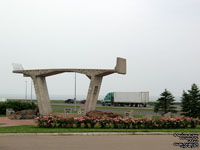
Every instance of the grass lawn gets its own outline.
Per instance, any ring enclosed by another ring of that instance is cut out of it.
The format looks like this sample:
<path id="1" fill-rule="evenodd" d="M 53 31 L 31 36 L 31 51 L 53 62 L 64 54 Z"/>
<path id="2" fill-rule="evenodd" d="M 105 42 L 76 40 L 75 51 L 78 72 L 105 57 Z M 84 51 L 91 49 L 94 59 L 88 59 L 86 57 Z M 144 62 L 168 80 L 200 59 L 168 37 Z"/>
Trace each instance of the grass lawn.
<path id="1" fill-rule="evenodd" d="M 88 129 L 82 128 L 78 129 L 72 128 L 39 128 L 35 126 L 34 126 L 26 125 L 28 126 L 23 126 L 5 127 L 0 127 L 0 133 L 57 133 L 80 132 L 200 132 L 200 127 L 199 127 L 192 129 L 191 128 L 185 129 Z"/>
<path id="2" fill-rule="evenodd" d="M 69 105 L 65 104 L 67 105 L 63 105 L 55 104 L 57 105 L 53 104 L 55 105 L 51 105 L 51 107 L 63 107 L 63 109 L 67 107 L 74 108 L 75 108 L 75 106 L 73 105 Z M 79 108 L 81 106 L 77 105 L 76 107 Z"/>
<path id="3" fill-rule="evenodd" d="M 60 109 L 53 109 L 53 113 L 64 113 L 64 110 Z M 133 117 L 136 118 L 142 118 L 146 115 L 142 114 L 134 114 Z M 124 117 L 124 114 L 122 113 L 116 113 L 119 114 Z M 161 116 L 156 117 L 158 116 L 156 116 L 154 117 L 153 115 L 153 117 L 157 119 L 158 118 Z M 78 112 L 73 110 L 72 113 L 76 113 Z"/>
<path id="4" fill-rule="evenodd" d="M 53 109 L 53 113 L 64 113 L 64 109 Z M 144 118 L 145 115 L 143 114 L 134 114 L 133 117 L 136 118 Z M 151 117 L 154 119 L 159 119 L 161 116 L 156 115 L 158 116 L 154 115 Z M 124 117 L 124 113 L 116 113 L 119 114 Z M 73 110 L 72 109 L 72 113 L 77 113 L 77 111 Z"/>
<path id="5" fill-rule="evenodd" d="M 53 103 L 64 104 L 65 103 L 64 100 L 52 100 L 49 102 Z"/>
<path id="6" fill-rule="evenodd" d="M 133 108 L 129 107 L 131 108 L 127 107 L 122 108 L 124 107 L 109 107 L 103 106 L 101 107 L 95 107 L 98 109 L 105 109 L 118 110 L 127 110 L 125 111 L 130 110 L 135 110 L 148 111 L 153 111 L 153 109 L 149 108 L 148 109 L 142 108 Z"/>
<path id="7" fill-rule="evenodd" d="M 153 109 L 149 108 L 150 109 L 140 108 L 133 108 L 129 107 L 131 108 L 127 107 L 122 108 L 124 107 L 111 107 L 101 106 L 97 106 L 96 109 L 103 109 L 118 110 L 127 110 L 125 111 L 129 110 L 133 110 L 148 111 L 153 111 Z M 68 104 L 64 105 L 61 105 L 57 104 L 55 105 L 50 105 L 53 107 L 63 107 L 63 109 L 67 107 L 73 108 L 76 106 L 72 105 L 66 105 Z M 80 108 L 80 106 L 78 105 L 75 107 Z"/>
<path id="8" fill-rule="evenodd" d="M 64 109 L 53 109 L 53 113 L 64 113 Z M 72 113 L 77 113 L 77 111 L 73 110 L 72 109 Z"/>
<path id="9" fill-rule="evenodd" d="M 53 113 L 64 113 L 64 110 L 62 109 L 53 109 Z"/>
<path id="10" fill-rule="evenodd" d="M 136 118 L 142 118 L 146 115 L 142 114 L 134 114 L 133 117 Z"/>

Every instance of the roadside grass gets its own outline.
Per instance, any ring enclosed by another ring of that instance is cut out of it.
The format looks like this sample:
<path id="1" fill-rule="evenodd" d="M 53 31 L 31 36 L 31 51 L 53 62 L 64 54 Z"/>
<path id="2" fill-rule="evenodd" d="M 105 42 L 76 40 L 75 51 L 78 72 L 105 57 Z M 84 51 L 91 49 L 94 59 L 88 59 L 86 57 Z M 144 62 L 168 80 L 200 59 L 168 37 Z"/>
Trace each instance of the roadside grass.
<path id="1" fill-rule="evenodd" d="M 1 114 L 0 113 L 0 117 L 5 117 L 7 115 Z"/>
<path id="2" fill-rule="evenodd" d="M 72 108 L 74 108 L 76 106 L 72 105 L 69 105 L 65 104 L 67 105 L 63 105 L 55 104 L 57 105 L 54 104 L 50 106 L 53 107 L 58 107 L 63 108 L 63 109 L 67 107 Z M 76 107 L 79 108 L 81 106 L 77 105 Z"/>
<path id="3" fill-rule="evenodd" d="M 142 114 L 134 114 L 133 117 L 136 118 L 142 118 L 146 115 Z"/>
<path id="4" fill-rule="evenodd" d="M 162 117 L 158 115 L 154 115 L 153 114 L 152 119 L 160 119 Z"/>
<path id="5" fill-rule="evenodd" d="M 53 113 L 64 113 L 64 109 L 53 109 Z"/>
<path id="6" fill-rule="evenodd" d="M 149 108 L 146 109 L 142 108 L 132 108 L 124 107 L 126 108 L 120 107 L 109 107 L 104 106 L 100 107 L 95 107 L 98 109 L 105 109 L 118 110 L 127 110 L 125 111 L 130 110 L 135 110 L 148 111 L 153 111 L 153 109 Z"/>
<path id="7" fill-rule="evenodd" d="M 53 113 L 64 113 L 64 109 L 59 109 L 53 108 Z M 136 118 L 145 118 L 145 114 L 133 114 L 133 117 Z M 154 115 L 153 114 L 152 119 L 158 119 L 162 116 L 158 115 Z M 124 113 L 115 113 L 121 115 L 123 118 L 125 116 Z M 72 113 L 77 113 L 77 111 L 73 110 L 72 109 Z"/>
<path id="8" fill-rule="evenodd" d="M 55 105 L 59 104 L 57 105 L 62 104 L 68 104 L 64 102 L 66 101 L 64 100 L 51 100 L 50 102 L 53 104 L 57 104 Z M 81 102 L 80 101 L 76 101 L 76 104 L 81 104 Z"/>
<path id="9" fill-rule="evenodd" d="M 53 109 L 53 113 L 64 113 L 64 109 Z M 136 118 L 143 118 L 146 116 L 143 114 L 134 114 L 133 117 Z M 122 113 L 116 113 L 119 114 L 123 117 L 124 117 L 124 114 Z M 72 109 L 72 113 L 77 113 L 77 111 L 73 110 Z M 158 118 L 161 116 L 154 116 L 154 118 Z"/>
<path id="10" fill-rule="evenodd" d="M 52 100 L 49 102 L 53 103 L 64 104 L 64 100 Z"/>
<path id="11" fill-rule="evenodd" d="M 102 109 L 117 110 L 127 110 L 125 111 L 130 110 L 136 110 L 147 111 L 151 111 L 152 113 L 153 109 L 149 108 L 150 109 L 138 108 L 133 108 L 123 107 L 125 108 L 121 107 L 111 107 L 101 106 L 97 106 L 96 109 Z M 56 104 L 50 106 L 55 107 L 63 107 L 63 108 L 67 107 L 74 108 L 75 106 L 73 105 L 66 105 L 68 104 L 64 105 L 58 105 L 60 104 L 56 105 L 58 104 L 54 105 Z M 80 108 L 80 105 L 77 105 L 76 107 L 79 108 Z"/>
<path id="12" fill-rule="evenodd" d="M 53 113 L 64 113 L 64 109 L 53 109 Z M 77 113 L 77 111 L 73 110 L 72 109 L 72 113 Z"/>
<path id="13" fill-rule="evenodd" d="M 4 127 L 0 127 L 0 133 L 70 133 L 74 132 L 78 133 L 85 132 L 200 132 L 200 127 L 195 128 L 179 129 L 96 129 L 78 128 L 79 129 L 75 128 L 40 128 L 36 126 L 31 125 L 28 125 L 24 126 L 20 126 Z"/>

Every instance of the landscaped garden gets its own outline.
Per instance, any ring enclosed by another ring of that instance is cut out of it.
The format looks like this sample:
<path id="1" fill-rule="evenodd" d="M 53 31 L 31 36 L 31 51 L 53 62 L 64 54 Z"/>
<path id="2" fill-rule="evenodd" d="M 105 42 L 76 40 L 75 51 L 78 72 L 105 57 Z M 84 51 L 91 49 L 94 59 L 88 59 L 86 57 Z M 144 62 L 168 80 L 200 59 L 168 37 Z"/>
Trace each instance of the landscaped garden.
<path id="1" fill-rule="evenodd" d="M 119 116 L 111 118 L 112 117 L 92 117 L 88 116 L 76 117 L 66 118 L 62 116 L 55 116 L 49 115 L 51 116 L 41 116 L 36 118 L 36 120 L 38 127 L 47 128 L 91 128 L 112 129 L 164 129 L 193 128 L 198 127 L 196 126 L 200 124 L 200 120 L 192 118 L 186 117 L 164 118 L 157 119 L 147 118 L 137 118 L 127 117 L 123 118 Z"/>
<path id="2" fill-rule="evenodd" d="M 183 98 L 181 103 L 182 109 L 181 116 L 170 117 L 163 117 L 165 113 L 171 112 L 175 112 L 174 102 L 174 98 L 169 91 L 165 90 L 161 95 L 156 104 L 154 108 L 155 113 L 159 111 L 165 112 L 160 116 L 153 116 L 145 118 L 145 114 L 134 114 L 130 117 L 126 117 L 122 114 L 117 114 L 109 112 L 94 111 L 90 112 L 85 116 L 77 117 L 63 117 L 62 115 L 58 115 L 40 116 L 35 118 L 36 126 L 31 125 L 27 126 L 3 127 L 0 128 L 0 133 L 51 133 L 74 132 L 200 132 L 200 113 L 199 109 L 200 99 L 200 90 L 198 90 L 197 86 L 193 85 L 191 90 L 188 91 L 188 93 L 184 92 Z M 0 114 L 4 115 L 6 111 L 6 108 L 12 108 L 17 111 L 30 108 L 32 109 L 37 107 L 32 103 L 28 104 L 23 102 L 14 102 L 10 101 L 12 102 L 0 103 Z M 60 107 L 63 105 L 54 105 L 53 113 L 63 113 L 63 109 L 56 108 L 57 106 Z M 134 108 L 121 108 L 127 110 L 131 110 Z M 146 111 L 153 111 L 151 108 Z M 77 113 L 77 111 L 72 111 L 72 113 Z M 117 107 L 112 109 L 118 109 Z"/>

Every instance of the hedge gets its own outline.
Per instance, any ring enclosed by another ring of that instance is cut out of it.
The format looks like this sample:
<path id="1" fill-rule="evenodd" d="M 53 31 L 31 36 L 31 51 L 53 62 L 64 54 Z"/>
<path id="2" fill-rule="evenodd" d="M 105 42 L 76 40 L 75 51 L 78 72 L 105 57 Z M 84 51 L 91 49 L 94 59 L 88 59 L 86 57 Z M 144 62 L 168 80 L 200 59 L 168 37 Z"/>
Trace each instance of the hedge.
<path id="1" fill-rule="evenodd" d="M 164 129 L 185 128 L 194 128 L 198 125 L 200 124 L 200 120 L 199 119 L 191 118 L 175 117 L 177 118 L 165 118 L 155 119 L 149 118 L 143 119 L 128 117 L 124 118 L 120 117 L 116 118 L 94 118 L 86 116 L 74 118 L 67 118 L 60 116 L 54 116 L 51 115 L 47 116 L 42 116 L 38 117 L 35 119 L 38 127 L 47 128 L 100 128 L 127 129 Z"/>
<path id="2" fill-rule="evenodd" d="M 36 109 L 37 107 L 37 105 L 33 102 L 16 101 L 8 101 L 6 102 L 0 102 L 0 114 L 6 114 L 6 109 L 8 108 L 12 108 L 15 112 L 18 111 L 30 109 Z"/>

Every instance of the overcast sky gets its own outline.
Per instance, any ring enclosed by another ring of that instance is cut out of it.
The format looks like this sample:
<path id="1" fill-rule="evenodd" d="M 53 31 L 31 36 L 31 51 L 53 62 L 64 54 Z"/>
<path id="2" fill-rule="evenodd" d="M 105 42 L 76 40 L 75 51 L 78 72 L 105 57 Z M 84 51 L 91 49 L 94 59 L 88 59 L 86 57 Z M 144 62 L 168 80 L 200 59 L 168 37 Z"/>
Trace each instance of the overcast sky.
<path id="1" fill-rule="evenodd" d="M 100 95 L 104 95 L 111 91 L 149 91 L 151 96 L 158 96 L 166 88 L 172 92 L 175 96 L 181 96 L 183 90 L 188 90 L 193 82 L 200 86 L 200 0 L 100 0 L 102 1 L 91 0 L 0 0 L 0 67 L 1 71 L 0 78 L 0 95 L 5 94 L 24 94 L 25 85 L 25 81 L 28 80 L 28 91 L 30 94 L 30 78 L 25 78 L 20 74 L 16 74 L 12 73 L 12 63 L 21 63 L 25 69 L 50 68 L 98 68 L 113 69 L 116 63 L 116 57 L 122 57 L 127 59 L 127 75 L 114 74 L 104 78 L 101 90 Z M 72 95 L 74 92 L 74 73 L 65 73 L 59 75 L 48 77 L 47 80 L 50 95 Z M 77 95 L 86 95 L 88 90 L 89 80 L 86 76 L 77 73 Z"/>

